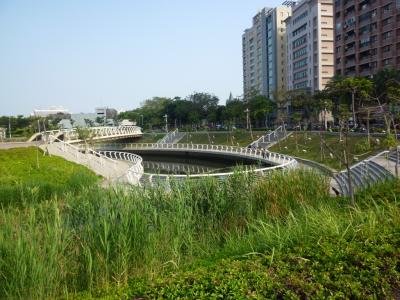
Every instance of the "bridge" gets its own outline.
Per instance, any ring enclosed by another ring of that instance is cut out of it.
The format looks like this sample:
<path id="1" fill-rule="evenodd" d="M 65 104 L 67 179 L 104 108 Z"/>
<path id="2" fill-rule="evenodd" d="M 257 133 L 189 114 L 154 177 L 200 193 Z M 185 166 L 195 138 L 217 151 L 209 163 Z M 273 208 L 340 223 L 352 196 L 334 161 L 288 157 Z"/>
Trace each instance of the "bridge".
<path id="1" fill-rule="evenodd" d="M 216 157 L 243 159 L 264 163 L 264 166 L 249 168 L 242 171 L 243 173 L 252 172 L 259 175 L 264 175 L 272 170 L 281 169 L 291 169 L 297 167 L 297 161 L 293 158 L 289 156 L 260 149 L 256 149 L 232 146 L 201 144 L 169 144 L 140 143 L 136 144 L 119 144 L 99 145 L 97 151 L 117 151 L 143 153 L 155 154 L 166 153 L 182 153 L 207 154 Z M 158 179 L 165 180 L 172 178 L 178 179 L 189 178 L 211 177 L 224 178 L 233 174 L 235 172 L 231 171 L 230 172 L 214 173 L 190 174 L 145 174 L 146 180 L 152 184 Z"/>
<path id="2" fill-rule="evenodd" d="M 98 152 L 89 148 L 83 150 L 75 146 L 61 140 L 53 136 L 49 136 L 49 143 L 43 144 L 40 146 L 47 154 L 60 156 L 69 161 L 86 166 L 98 175 L 103 177 L 110 183 L 127 183 L 133 185 L 138 185 L 143 173 L 142 159 L 140 156 L 130 153 L 114 151 L 106 151 Z"/>
<path id="3" fill-rule="evenodd" d="M 258 139 L 257 140 L 252 142 L 248 147 L 253 148 L 262 148 L 267 149 L 271 147 L 280 141 L 285 139 L 293 133 L 291 132 L 287 132 L 286 127 L 287 126 L 282 125 L 277 128 L 273 131 L 266 134 L 262 136 Z"/>
<path id="4" fill-rule="evenodd" d="M 399 148 L 395 151 L 383 151 L 362 161 L 350 167 L 350 176 L 346 169 L 338 173 L 331 181 L 331 186 L 338 195 L 347 196 L 351 193 L 348 181 L 351 181 L 353 191 L 360 191 L 365 189 L 378 182 L 394 179 L 397 175 L 396 169 L 398 165 L 398 156 L 396 152 L 400 150 Z"/>
<path id="5" fill-rule="evenodd" d="M 143 134 L 140 127 L 134 126 L 116 126 L 112 127 L 108 126 L 102 127 L 91 127 L 87 128 L 89 131 L 89 140 L 94 141 L 102 141 L 122 139 L 138 137 L 141 137 Z M 79 143 L 83 141 L 79 136 L 79 130 L 75 129 L 63 130 L 54 130 L 46 131 L 34 134 L 27 142 L 40 141 L 48 141 L 51 137 L 67 142 L 71 144 L 75 143 Z"/>

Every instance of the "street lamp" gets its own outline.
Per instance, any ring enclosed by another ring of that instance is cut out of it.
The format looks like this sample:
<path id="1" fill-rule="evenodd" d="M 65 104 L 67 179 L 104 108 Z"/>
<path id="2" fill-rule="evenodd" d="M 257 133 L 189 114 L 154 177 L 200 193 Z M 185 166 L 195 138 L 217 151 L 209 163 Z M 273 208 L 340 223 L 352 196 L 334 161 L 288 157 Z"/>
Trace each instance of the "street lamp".
<path id="1" fill-rule="evenodd" d="M 247 107 L 246 110 L 243 112 L 246 112 L 247 116 L 246 114 L 246 129 L 249 129 L 249 113 L 250 111 Z"/>
<path id="2" fill-rule="evenodd" d="M 168 132 L 168 115 L 166 114 L 164 115 L 165 121 L 165 127 L 167 134 Z"/>
<path id="3" fill-rule="evenodd" d="M 9 116 L 9 137 L 11 140 L 12 135 L 11 137 L 11 116 Z"/>
<path id="4" fill-rule="evenodd" d="M 140 115 L 141 119 L 141 124 L 143 128 L 144 120 L 143 114 Z"/>

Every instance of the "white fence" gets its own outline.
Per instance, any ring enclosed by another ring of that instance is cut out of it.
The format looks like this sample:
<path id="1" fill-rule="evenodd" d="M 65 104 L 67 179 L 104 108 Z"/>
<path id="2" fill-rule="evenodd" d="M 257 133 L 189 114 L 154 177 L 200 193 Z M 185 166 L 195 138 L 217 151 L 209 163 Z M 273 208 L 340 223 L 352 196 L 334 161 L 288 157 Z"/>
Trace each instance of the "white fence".
<path id="1" fill-rule="evenodd" d="M 120 144 L 102 145 L 101 149 L 136 150 L 152 150 L 175 151 L 180 151 L 199 152 L 224 154 L 241 157 L 242 158 L 248 158 L 255 159 L 274 166 L 268 166 L 244 170 L 243 173 L 254 172 L 262 175 L 266 172 L 277 169 L 286 169 L 295 168 L 297 165 L 297 161 L 293 158 L 289 156 L 264 150 L 221 145 L 199 144 L 159 144 L 143 143 L 141 144 Z M 196 178 L 208 176 L 219 177 L 225 177 L 233 174 L 233 172 L 224 172 L 222 173 L 196 174 L 184 175 L 156 175 L 154 174 L 150 177 L 167 178 L 165 177 L 184 178 Z"/>
<path id="2" fill-rule="evenodd" d="M 271 132 L 266 134 L 250 144 L 249 146 L 252 148 L 256 148 L 264 146 L 264 145 L 271 146 L 279 140 L 285 137 L 286 137 L 287 133 L 285 126 L 279 126 L 278 128 Z"/>
<path id="3" fill-rule="evenodd" d="M 142 164 L 142 158 L 137 155 L 123 152 L 109 151 L 98 152 L 88 148 L 83 150 L 70 144 L 60 140 L 56 137 L 50 136 L 50 146 L 55 147 L 62 152 L 66 154 L 65 158 L 70 159 L 75 162 L 89 167 L 98 174 L 100 174 L 113 181 L 122 180 L 126 177 L 128 183 L 135 185 L 139 184 L 139 181 L 144 172 Z M 127 171 L 118 164 L 118 160 L 129 161 L 129 167 Z"/>
<path id="4" fill-rule="evenodd" d="M 102 127 L 90 127 L 86 128 L 90 131 L 93 140 L 124 137 L 137 136 L 142 135 L 141 127 L 135 126 L 116 126 L 112 127 L 108 126 Z M 79 136 L 77 130 L 78 129 L 64 129 L 60 130 L 55 130 L 45 131 L 38 133 L 34 134 L 28 141 L 33 141 L 39 139 L 46 141 L 52 136 L 57 138 L 64 137 L 64 141 L 73 142 L 80 142 Z"/>
<path id="5" fill-rule="evenodd" d="M 178 135 L 178 129 L 176 129 L 173 131 L 168 133 L 161 139 L 157 141 L 158 144 L 171 143 L 173 142 Z"/>

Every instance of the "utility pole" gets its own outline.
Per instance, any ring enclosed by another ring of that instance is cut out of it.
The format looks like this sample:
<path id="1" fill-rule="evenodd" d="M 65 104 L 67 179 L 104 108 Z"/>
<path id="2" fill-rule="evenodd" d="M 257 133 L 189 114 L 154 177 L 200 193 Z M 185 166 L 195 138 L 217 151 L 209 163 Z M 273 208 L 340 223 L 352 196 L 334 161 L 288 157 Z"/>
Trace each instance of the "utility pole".
<path id="1" fill-rule="evenodd" d="M 164 115 L 165 121 L 165 129 L 168 134 L 168 115 L 166 114 Z"/>

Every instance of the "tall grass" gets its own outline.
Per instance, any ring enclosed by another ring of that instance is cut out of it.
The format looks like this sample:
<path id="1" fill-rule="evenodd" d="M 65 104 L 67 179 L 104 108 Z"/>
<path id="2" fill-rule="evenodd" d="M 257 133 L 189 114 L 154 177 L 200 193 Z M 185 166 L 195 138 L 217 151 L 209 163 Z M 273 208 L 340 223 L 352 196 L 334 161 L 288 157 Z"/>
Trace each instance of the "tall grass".
<path id="1" fill-rule="evenodd" d="M 260 251 L 281 251 L 296 244 L 316 242 L 323 237 L 332 237 L 338 239 L 351 239 L 357 236 L 372 239 L 387 226 L 400 226 L 399 207 L 392 194 L 383 198 L 372 196 L 358 208 L 349 208 L 341 201 L 329 197 L 326 180 L 317 174 L 304 171 L 286 173 L 273 173 L 267 179 L 259 180 L 250 175 L 237 174 L 223 182 L 212 179 L 172 183 L 168 192 L 161 188 L 108 190 L 97 188 L 86 188 L 75 194 L 70 193 L 22 208 L 14 207 L 3 208 L 0 213 L 0 297 L 35 298 L 48 298 L 101 288 L 107 289 L 111 285 L 124 286 L 130 277 L 145 276 L 150 278 L 166 270 L 180 268 L 203 259 L 210 260 L 221 256 L 238 255 Z"/>

